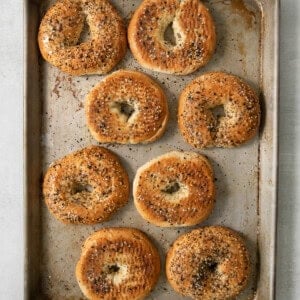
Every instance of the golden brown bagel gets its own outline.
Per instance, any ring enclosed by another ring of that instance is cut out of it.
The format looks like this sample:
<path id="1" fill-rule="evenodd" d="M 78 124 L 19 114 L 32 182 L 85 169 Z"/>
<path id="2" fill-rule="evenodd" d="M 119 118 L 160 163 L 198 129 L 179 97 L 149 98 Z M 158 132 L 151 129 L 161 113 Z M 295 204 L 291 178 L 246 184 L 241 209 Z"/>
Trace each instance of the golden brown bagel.
<path id="1" fill-rule="evenodd" d="M 152 142 L 160 137 L 165 130 L 168 118 L 168 110 L 167 101 L 164 93 L 160 87 L 151 78 L 140 72 L 125 70 L 120 70 L 111 74 L 90 91 L 86 98 L 86 102 L 85 109 L 88 128 L 95 139 L 100 142 L 114 142 L 124 144 L 131 143 L 131 144 Z"/>
<path id="2" fill-rule="evenodd" d="M 172 151 L 150 161 L 138 169 L 133 184 L 133 193 L 135 206 L 144 219 L 158 226 L 166 227 L 177 226 L 189 226 L 197 224 L 206 219 L 213 209 L 215 198 L 215 191 L 213 171 L 211 165 L 205 157 L 196 153 Z"/>
<path id="3" fill-rule="evenodd" d="M 95 146 L 91 146 L 70 154 L 58 160 L 49 167 L 44 178 L 43 191 L 45 201 L 50 211 L 56 218 L 64 223 L 83 224 L 90 224 L 102 222 L 108 219 L 121 207 L 127 203 L 129 196 L 129 180 L 126 172 L 115 155 L 105 148 Z"/>
<path id="4" fill-rule="evenodd" d="M 237 232 L 225 227 L 217 226 L 211 226 L 196 229 L 179 237 L 168 251 L 166 261 L 166 272 L 167 278 L 174 290 L 183 295 L 199 300 L 220 300 L 233 299 L 246 287 L 250 273 L 250 263 L 249 254 L 244 242 Z"/>
<path id="5" fill-rule="evenodd" d="M 184 75 L 193 72 L 207 63 L 210 59 L 214 52 L 216 41 L 215 28 L 213 20 L 207 8 L 198 0 L 144 0 L 135 12 L 130 22 L 128 30 L 128 37 L 129 45 L 133 55 L 143 67 L 159 72 Z M 167 28 L 171 23 L 176 41 L 175 45 L 164 40 L 164 35 Z"/>
<path id="6" fill-rule="evenodd" d="M 226 148 L 238 146 L 254 137 L 258 130 L 260 121 L 260 106 L 258 97 L 253 89 L 238 77 L 224 73 L 218 72 L 207 73 L 198 77 L 185 87 L 180 96 L 179 101 L 178 116 L 179 128 L 181 133 L 188 143 L 197 148 L 213 147 L 213 146 Z M 225 116 L 215 116 L 212 109 L 223 105 Z"/>
<path id="7" fill-rule="evenodd" d="M 137 229 L 127 228 L 106 228 L 92 234 L 84 243 L 80 259 L 77 264 L 76 271 L 76 277 L 80 287 L 85 296 L 91 300 L 111 300 L 115 299 L 122 300 L 134 300 L 143 299 L 154 287 L 158 279 L 160 271 L 160 260 L 158 252 L 146 235 Z"/>
<path id="8" fill-rule="evenodd" d="M 114 7 L 106 0 L 58 0 L 47 12 L 41 22 L 38 37 L 38 41 L 41 53 L 45 60 L 67 73 L 73 75 L 100 74 L 104 74 L 108 72 L 122 59 L 126 52 L 126 30 L 122 19 Z M 80 36 L 84 28 L 85 19 L 90 29 L 90 38 L 86 41 L 80 43 Z"/>

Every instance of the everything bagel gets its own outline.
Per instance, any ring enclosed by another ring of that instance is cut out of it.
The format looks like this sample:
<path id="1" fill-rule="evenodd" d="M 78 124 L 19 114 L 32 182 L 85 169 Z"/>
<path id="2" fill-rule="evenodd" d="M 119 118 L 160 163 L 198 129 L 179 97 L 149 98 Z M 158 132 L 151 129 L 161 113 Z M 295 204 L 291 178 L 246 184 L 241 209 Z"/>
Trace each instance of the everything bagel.
<path id="1" fill-rule="evenodd" d="M 121 207 L 127 203 L 129 196 L 129 181 L 128 176 L 125 170 L 121 165 L 117 157 L 110 151 L 102 147 L 91 146 L 70 154 L 58 160 L 49 167 L 44 178 L 43 189 L 44 198 L 50 212 L 59 220 L 64 223 L 83 224 L 91 224 L 103 222 L 108 219 Z"/>
<path id="2" fill-rule="evenodd" d="M 38 35 L 38 41 L 41 53 L 45 60 L 67 73 L 73 75 L 100 74 L 104 74 L 108 72 L 122 59 L 126 52 L 126 30 L 122 19 L 114 7 L 106 0 L 58 0 L 47 12 L 41 22 Z M 80 37 L 84 28 L 85 19 L 89 27 L 90 33 L 90 38 L 86 41 L 80 43 Z"/>
<path id="3" fill-rule="evenodd" d="M 85 109 L 88 128 L 95 139 L 100 142 L 114 142 L 124 144 L 148 143 L 158 139 L 164 132 L 167 124 L 168 116 L 168 107 L 166 97 L 159 85 L 146 75 L 140 72 L 125 70 L 119 70 L 109 75 L 89 92 L 86 98 L 86 102 Z"/>
<path id="4" fill-rule="evenodd" d="M 185 87 L 179 98 L 178 118 L 179 128 L 181 133 L 188 143 L 197 148 L 213 147 L 213 146 L 226 148 L 238 146 L 246 142 L 255 136 L 258 130 L 260 122 L 260 106 L 259 99 L 255 91 L 241 79 L 235 76 L 220 72 L 213 72 L 204 74 L 198 77 Z M 213 110 L 219 106 L 223 106 L 225 116 L 215 116 Z"/>
<path id="5" fill-rule="evenodd" d="M 173 151 L 160 156 L 150 161 L 138 169 L 133 184 L 133 193 L 135 206 L 143 218 L 152 223 L 158 226 L 166 227 L 177 226 L 191 226 L 199 223 L 207 218 L 211 212 L 214 206 L 215 196 L 215 191 L 213 171 L 211 165 L 205 157 L 196 153 L 188 152 L 181 152 Z"/>
<path id="6" fill-rule="evenodd" d="M 174 243 L 167 254 L 166 263 L 166 272 L 167 278 L 174 290 L 183 295 L 199 300 L 220 300 L 233 299 L 246 287 L 250 273 L 250 260 L 248 251 L 243 240 L 238 233 L 228 228 L 219 226 L 210 226 L 196 229 L 179 237 Z"/>
<path id="7" fill-rule="evenodd" d="M 128 37 L 129 45 L 133 55 L 142 66 L 149 69 L 160 72 L 183 75 L 193 72 L 207 63 L 210 59 L 214 52 L 216 42 L 216 38 L 214 22 L 208 10 L 200 0 L 144 0 L 135 12 L 130 22 L 128 30 Z M 167 28 L 171 23 L 176 43 L 173 44 L 165 40 L 164 35 Z"/>
<path id="8" fill-rule="evenodd" d="M 136 229 L 128 228 L 105 228 L 91 235 L 85 242 L 83 246 L 81 256 L 76 268 L 76 277 L 82 291 L 88 299 L 95 300 L 111 300 L 115 299 L 122 300 L 136 300 L 143 299 L 154 287 L 158 279 L 160 271 L 160 260 L 158 252 L 144 233 Z"/>

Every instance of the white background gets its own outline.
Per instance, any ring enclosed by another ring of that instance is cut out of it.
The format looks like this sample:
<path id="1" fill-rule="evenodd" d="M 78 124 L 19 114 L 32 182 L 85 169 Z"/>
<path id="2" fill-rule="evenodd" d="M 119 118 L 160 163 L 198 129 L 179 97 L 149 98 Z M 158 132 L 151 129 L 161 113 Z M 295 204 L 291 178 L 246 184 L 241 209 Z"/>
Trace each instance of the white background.
<path id="1" fill-rule="evenodd" d="M 0 156 L 0 280 L 0 299 L 13 300 L 23 299 L 23 248 L 24 242 L 23 227 L 22 168 L 23 130 L 22 126 L 23 116 L 23 0 L 0 0 Z M 281 47 L 280 122 L 279 192 L 278 207 L 278 248 L 277 271 L 277 299 L 284 300 L 300 300 L 300 294 L 300 163 L 300 24 L 300 0 L 281 0 Z"/>

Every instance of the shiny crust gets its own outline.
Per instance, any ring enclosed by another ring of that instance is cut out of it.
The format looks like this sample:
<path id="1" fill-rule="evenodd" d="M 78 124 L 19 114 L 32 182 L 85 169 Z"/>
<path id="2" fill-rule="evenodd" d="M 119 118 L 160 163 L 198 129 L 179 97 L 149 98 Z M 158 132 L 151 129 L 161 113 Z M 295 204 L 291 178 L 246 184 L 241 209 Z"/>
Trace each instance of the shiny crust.
<path id="1" fill-rule="evenodd" d="M 189 144 L 197 148 L 216 147 L 231 148 L 243 144 L 255 136 L 259 128 L 261 111 L 258 97 L 253 89 L 238 77 L 224 73 L 218 72 L 207 73 L 198 77 L 185 87 L 179 98 L 178 119 L 180 132 Z M 212 109 L 223 104 L 225 116 L 216 117 L 213 113 Z"/>
<path id="2" fill-rule="evenodd" d="M 106 77 L 106 78 L 90 91 L 86 98 L 85 110 L 86 114 L 87 125 L 91 133 L 96 140 L 100 142 L 114 142 L 124 144 L 148 143 L 157 139 L 164 133 L 167 123 L 169 114 L 166 96 L 158 84 L 149 77 L 142 73 L 134 71 L 124 70 L 119 70 Z M 121 112 L 119 105 L 121 103 L 125 103 L 130 105 L 135 110 L 129 117 Z"/>
<path id="3" fill-rule="evenodd" d="M 246 287 L 250 273 L 250 260 L 248 251 L 243 240 L 238 233 L 228 228 L 219 226 L 210 226 L 196 229 L 179 237 L 168 251 L 166 261 L 166 272 L 167 278 L 174 290 L 183 295 L 191 297 L 193 299 L 209 300 L 213 299 L 218 300 L 233 299 Z"/>
<path id="4" fill-rule="evenodd" d="M 111 300 L 115 299 L 122 300 L 132 300 L 143 299 L 154 287 L 158 279 L 160 272 L 160 258 L 157 250 L 144 233 L 136 229 L 128 228 L 106 228 L 92 234 L 84 243 L 80 259 L 77 264 L 76 271 L 76 277 L 80 287 L 85 296 L 91 300 Z"/>
<path id="5" fill-rule="evenodd" d="M 118 158 L 111 152 L 105 148 L 94 146 L 90 146 L 61 158 L 49 167 L 44 178 L 43 189 L 44 198 L 49 210 L 56 218 L 64 223 L 83 224 L 90 224 L 99 223 L 107 220 L 121 207 L 127 203 L 129 196 L 129 181 L 128 176 L 125 170 L 121 165 Z"/>
<path id="6" fill-rule="evenodd" d="M 125 55 L 127 43 L 126 38 L 126 29 L 122 19 L 115 8 L 106 0 L 58 0 L 47 12 L 41 22 L 38 35 L 38 41 L 41 53 L 45 60 L 67 73 L 73 75 L 104 74 L 110 71 Z M 89 26 L 91 35 L 90 39 L 79 44 L 80 36 L 84 27 L 85 17 Z"/>
<path id="7" fill-rule="evenodd" d="M 135 206 L 143 218 L 152 223 L 158 226 L 166 227 L 177 226 L 189 226 L 197 224 L 206 219 L 210 214 L 214 206 L 215 198 L 215 191 L 213 170 L 207 159 L 203 156 L 196 153 L 172 151 L 150 161 L 138 169 L 133 184 L 133 193 Z M 174 192 L 174 188 L 179 190 Z"/>
<path id="8" fill-rule="evenodd" d="M 159 72 L 183 75 L 191 73 L 203 66 L 209 61 L 215 50 L 216 40 L 215 28 L 213 20 L 207 8 L 198 0 L 144 0 L 135 12 L 130 22 L 128 29 L 128 37 L 129 45 L 133 55 L 143 67 Z M 176 44 L 174 47 L 171 43 L 165 41 L 164 34 L 167 27 L 172 23 Z"/>

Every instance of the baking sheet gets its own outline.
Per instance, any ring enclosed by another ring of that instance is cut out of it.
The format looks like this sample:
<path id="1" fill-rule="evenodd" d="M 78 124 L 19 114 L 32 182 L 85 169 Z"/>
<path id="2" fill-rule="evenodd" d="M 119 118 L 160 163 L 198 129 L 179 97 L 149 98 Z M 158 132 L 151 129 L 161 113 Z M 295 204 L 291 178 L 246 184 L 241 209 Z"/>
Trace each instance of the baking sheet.
<path id="1" fill-rule="evenodd" d="M 217 202 L 212 215 L 200 226 L 218 224 L 228 226 L 240 232 L 245 238 L 251 254 L 252 274 L 247 290 L 238 299 L 273 299 L 276 192 L 277 140 L 277 47 L 278 5 L 277 1 L 231 0 L 207 0 L 203 1 L 210 9 L 216 23 L 217 37 L 217 50 L 210 63 L 205 67 L 190 75 L 184 76 L 175 76 L 151 72 L 140 67 L 133 58 L 129 50 L 125 58 L 114 70 L 125 68 L 144 72 L 155 78 L 167 94 L 170 111 L 170 118 L 165 135 L 156 142 L 146 145 L 123 145 L 109 144 L 103 145 L 119 155 L 130 176 L 131 183 L 137 168 L 152 158 L 172 150 L 181 150 L 194 151 L 207 155 L 213 165 L 215 172 L 217 192 Z M 28 1 L 26 7 L 26 57 L 27 69 L 26 74 L 25 121 L 25 166 L 26 170 L 25 187 L 25 198 L 27 204 L 25 229 L 27 235 L 26 252 L 26 273 L 25 292 L 28 299 L 79 299 L 84 298 L 76 282 L 74 271 L 81 249 L 81 244 L 89 234 L 100 228 L 110 226 L 122 226 L 135 227 L 142 230 L 148 234 L 160 251 L 163 266 L 166 251 L 177 236 L 194 228 L 159 228 L 144 221 L 136 211 L 131 197 L 128 204 L 115 215 L 111 221 L 93 226 L 63 225 L 50 215 L 41 197 L 41 181 L 47 166 L 53 161 L 71 152 L 91 144 L 97 144 L 90 135 L 85 124 L 84 111 L 84 99 L 89 90 L 103 78 L 102 75 L 75 77 L 64 74 L 40 59 L 36 43 L 36 35 L 40 18 L 52 1 Z M 248 143 L 236 149 L 213 149 L 198 151 L 187 144 L 179 134 L 177 124 L 177 98 L 184 86 L 194 78 L 207 71 L 225 71 L 242 77 L 260 94 L 264 113 L 260 136 Z M 174 292 L 167 283 L 163 268 L 159 283 L 147 299 L 185 299 Z M 118 1 L 113 2 L 127 23 L 140 1 L 128 0 Z"/>

